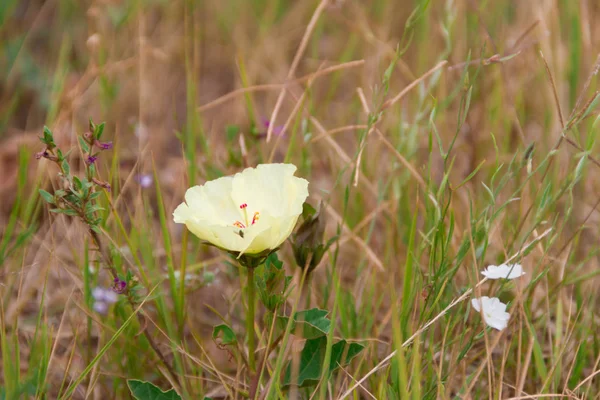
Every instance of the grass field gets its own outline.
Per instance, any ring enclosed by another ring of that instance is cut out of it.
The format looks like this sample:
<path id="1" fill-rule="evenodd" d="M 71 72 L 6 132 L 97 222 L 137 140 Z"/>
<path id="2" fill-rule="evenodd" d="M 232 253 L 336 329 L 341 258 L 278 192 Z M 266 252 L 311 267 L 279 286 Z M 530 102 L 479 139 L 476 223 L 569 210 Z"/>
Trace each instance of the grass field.
<path id="1" fill-rule="evenodd" d="M 360 0 L 1 0 L 0 11 L 0 399 L 449 399 L 600 399 L 600 209 L 599 103 L 600 99 L 600 4 L 596 1 Z M 291 163 L 299 167 L 295 175 L 309 181 L 309 205 L 320 210 L 316 221 L 305 212 L 296 233 L 255 270 L 241 267 L 236 257 L 202 242 L 171 217 L 189 187 L 265 163 Z M 470 300 L 485 295 L 507 303 L 508 325 L 502 330 L 490 328 Z M 520 263 L 526 275 L 514 280 L 486 280 L 481 273 L 487 266 Z M 306 231 L 325 254 L 310 256 L 314 269 L 301 268 L 295 251 Z"/>

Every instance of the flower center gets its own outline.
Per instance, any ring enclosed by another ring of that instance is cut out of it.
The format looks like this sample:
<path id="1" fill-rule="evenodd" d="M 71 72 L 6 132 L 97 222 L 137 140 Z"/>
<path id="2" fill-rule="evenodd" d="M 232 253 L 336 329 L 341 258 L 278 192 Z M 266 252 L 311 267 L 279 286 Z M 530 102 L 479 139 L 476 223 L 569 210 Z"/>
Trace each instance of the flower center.
<path id="1" fill-rule="evenodd" d="M 243 213 L 244 217 L 244 221 L 240 221 L 236 220 L 233 224 L 233 226 L 243 229 L 247 228 L 247 227 L 255 224 L 259 219 L 260 212 L 254 212 L 251 222 L 248 217 L 247 207 L 248 207 L 247 203 L 244 203 L 239 206 Z"/>

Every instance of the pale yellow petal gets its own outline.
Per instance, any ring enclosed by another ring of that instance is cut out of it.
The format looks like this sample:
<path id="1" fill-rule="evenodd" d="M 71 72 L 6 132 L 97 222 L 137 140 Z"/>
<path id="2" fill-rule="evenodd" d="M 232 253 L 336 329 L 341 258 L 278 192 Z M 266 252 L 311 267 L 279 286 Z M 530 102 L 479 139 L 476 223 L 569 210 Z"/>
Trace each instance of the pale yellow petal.
<path id="1" fill-rule="evenodd" d="M 186 203 L 182 203 L 173 211 L 174 222 L 179 223 L 185 223 L 191 216 L 190 210 Z"/>
<path id="2" fill-rule="evenodd" d="M 236 204 L 248 203 L 248 210 L 252 212 L 257 211 L 261 212 L 266 211 L 275 218 L 291 213 L 289 188 L 296 189 L 296 185 L 289 183 L 295 180 L 304 181 L 303 179 L 292 176 L 296 170 L 295 166 L 291 164 L 262 164 L 254 168 L 249 168 L 234 176 L 232 196 Z M 291 194 L 296 197 L 297 189 Z M 300 209 L 298 213 L 302 212 L 300 203 Z"/>
<path id="3" fill-rule="evenodd" d="M 192 215 L 198 220 L 202 220 L 207 221 L 211 224 L 222 225 L 224 226 L 233 224 L 239 217 L 234 204 L 231 198 L 231 194 L 233 178 L 228 176 L 207 182 L 201 186 L 195 186 L 187 190 L 185 197 L 186 201 Z"/>
<path id="4" fill-rule="evenodd" d="M 262 164 L 255 168 L 248 168 L 232 177 L 223 177 L 189 189 L 185 196 L 186 202 L 179 205 L 173 214 L 176 223 L 185 223 L 189 230 L 201 239 L 210 242 L 219 247 L 232 251 L 250 254 L 255 254 L 274 249 L 281 245 L 290 235 L 302 210 L 302 206 L 308 195 L 308 182 L 293 175 L 297 168 L 291 164 Z M 254 220 L 255 214 L 258 219 Z"/>
<path id="5" fill-rule="evenodd" d="M 261 225 L 258 226 L 259 230 L 258 234 L 254 235 L 251 243 L 249 243 L 247 248 L 243 250 L 244 253 L 251 254 L 260 253 L 268 249 L 272 250 L 277 248 L 286 240 L 293 229 L 298 218 L 298 216 L 279 218 L 270 217 L 268 214 L 261 218 Z"/>

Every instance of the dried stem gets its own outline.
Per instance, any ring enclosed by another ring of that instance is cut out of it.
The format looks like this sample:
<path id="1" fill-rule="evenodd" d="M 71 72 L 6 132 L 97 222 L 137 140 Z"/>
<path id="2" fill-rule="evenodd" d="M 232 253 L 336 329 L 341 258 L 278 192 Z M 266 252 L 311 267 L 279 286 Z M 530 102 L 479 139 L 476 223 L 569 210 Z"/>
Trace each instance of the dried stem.
<path id="1" fill-rule="evenodd" d="M 114 279 L 118 279 L 118 274 L 116 269 L 112 263 L 112 259 L 103 245 L 97 232 L 96 232 L 89 228 L 89 232 L 95 245 L 110 273 Z M 170 364 L 148 331 L 144 328 L 143 332 L 151 347 L 165 366 L 171 376 L 175 378 L 178 376 L 175 372 Z M 130 296 L 127 288 L 125 294 L 128 301 L 131 306 L 135 308 L 136 304 Z M 145 326 L 146 324 L 143 314 L 138 313 L 137 316 L 139 322 L 141 326 Z"/>

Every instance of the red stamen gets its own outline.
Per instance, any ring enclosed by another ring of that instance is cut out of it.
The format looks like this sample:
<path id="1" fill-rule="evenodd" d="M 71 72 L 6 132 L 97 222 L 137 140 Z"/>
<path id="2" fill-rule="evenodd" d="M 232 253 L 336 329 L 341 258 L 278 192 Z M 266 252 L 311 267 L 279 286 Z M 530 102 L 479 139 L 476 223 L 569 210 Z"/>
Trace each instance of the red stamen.
<path id="1" fill-rule="evenodd" d="M 244 209 L 247 208 L 247 204 L 245 203 L 244 203 L 240 205 L 240 209 Z"/>
<path id="2" fill-rule="evenodd" d="M 247 227 L 244 224 L 238 221 L 235 221 L 233 224 L 233 226 L 235 226 L 239 228 L 245 229 Z"/>
<path id="3" fill-rule="evenodd" d="M 255 212 L 252 220 L 252 225 L 256 223 L 255 222 L 259 220 L 259 212 Z"/>

